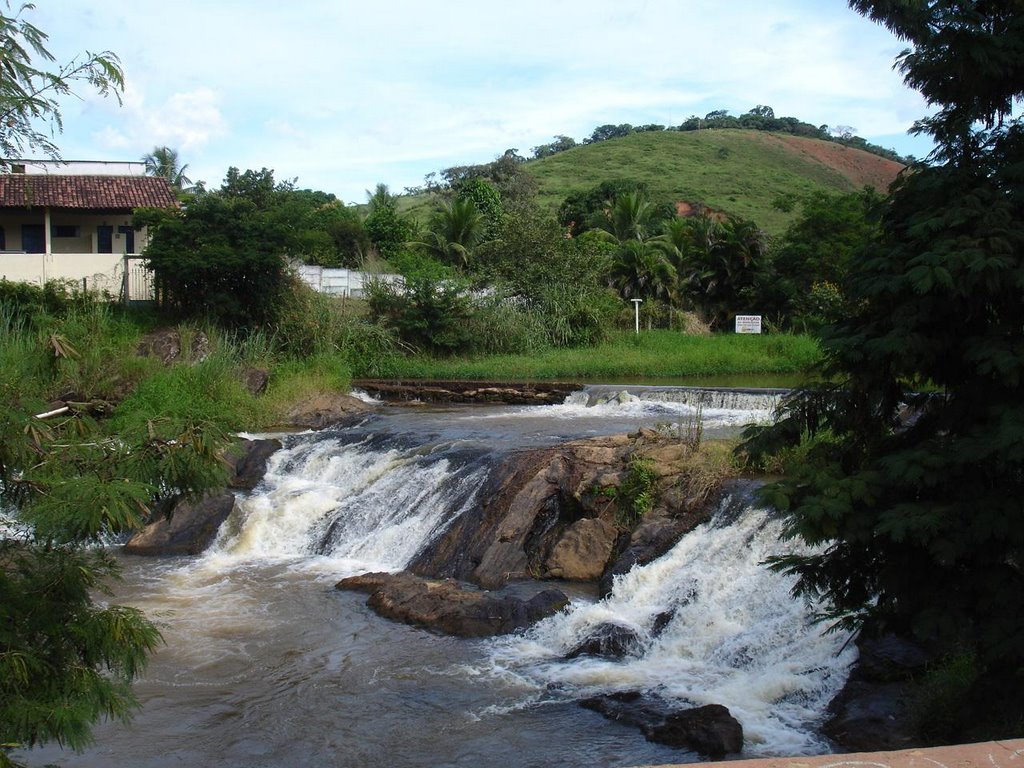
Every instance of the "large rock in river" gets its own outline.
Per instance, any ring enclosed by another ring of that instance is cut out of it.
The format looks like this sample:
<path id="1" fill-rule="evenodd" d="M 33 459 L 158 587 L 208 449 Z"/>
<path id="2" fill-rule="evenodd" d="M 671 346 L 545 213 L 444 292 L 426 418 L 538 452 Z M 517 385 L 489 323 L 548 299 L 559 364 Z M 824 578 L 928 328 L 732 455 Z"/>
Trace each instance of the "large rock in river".
<path id="1" fill-rule="evenodd" d="M 488 487 L 481 490 L 482 504 L 459 517 L 410 564 L 409 570 L 427 577 L 460 579 L 493 590 L 512 580 L 531 578 L 594 581 L 613 568 L 617 574 L 664 553 L 684 534 L 709 516 L 716 483 L 690 484 L 688 472 L 693 468 L 691 446 L 646 429 L 632 435 L 615 435 L 570 441 L 555 447 L 517 451 L 492 471 Z M 653 477 L 651 495 L 655 503 L 638 524 L 620 509 L 619 492 L 636 459 L 646 459 Z"/>
<path id="2" fill-rule="evenodd" d="M 333 425 L 350 421 L 374 410 L 373 406 L 353 396 L 339 392 L 325 392 L 307 398 L 293 405 L 285 415 L 285 427 L 320 430 Z"/>
<path id="3" fill-rule="evenodd" d="M 640 728 L 649 741 L 692 750 L 715 759 L 743 750 L 743 727 L 725 706 L 713 704 L 687 709 L 674 709 L 661 699 L 634 691 L 627 691 L 582 700 L 579 705 L 600 713 L 610 720 Z"/>
<path id="4" fill-rule="evenodd" d="M 559 590 L 546 589 L 526 599 L 508 595 L 497 595 L 476 589 L 469 589 L 451 580 L 427 580 L 407 572 L 393 573 L 371 573 L 344 579 L 337 584 L 337 589 L 366 592 L 370 595 L 366 604 L 381 616 L 460 637 L 481 637 L 511 633 L 559 611 L 568 604 L 568 597 Z"/>
<path id="5" fill-rule="evenodd" d="M 170 517 L 160 517 L 132 536 L 124 546 L 124 551 L 129 554 L 142 555 L 195 555 L 205 550 L 213 541 L 221 524 L 227 519 L 233 508 L 235 500 L 233 493 L 225 490 L 218 492 L 208 492 L 195 502 L 181 501 L 175 505 Z"/>

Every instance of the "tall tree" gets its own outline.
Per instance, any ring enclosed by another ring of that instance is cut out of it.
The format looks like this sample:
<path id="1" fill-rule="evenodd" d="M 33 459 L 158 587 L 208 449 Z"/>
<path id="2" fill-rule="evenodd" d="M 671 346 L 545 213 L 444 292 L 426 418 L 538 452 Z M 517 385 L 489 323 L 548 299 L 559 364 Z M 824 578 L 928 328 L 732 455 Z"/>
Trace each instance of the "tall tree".
<path id="1" fill-rule="evenodd" d="M 649 237 L 652 221 L 656 215 L 656 209 L 647 199 L 645 194 L 640 190 L 622 191 L 612 199 L 605 202 L 604 219 L 601 223 L 601 228 L 613 235 L 620 243 L 629 240 L 643 241 Z"/>
<path id="2" fill-rule="evenodd" d="M 369 211 L 363 223 L 366 233 L 379 254 L 385 259 L 392 259 L 399 255 L 413 237 L 415 230 L 414 224 L 409 218 L 398 213 L 397 206 L 397 196 L 391 193 L 386 184 L 378 183 L 373 192 L 367 191 Z"/>
<path id="3" fill-rule="evenodd" d="M 775 566 L 798 575 L 800 592 L 824 597 L 827 617 L 843 626 L 894 630 L 914 635 L 946 652 L 971 654 L 981 671 L 976 690 L 992 691 L 1017 681 L 1008 699 L 1010 719 L 1024 717 L 1018 689 L 1024 665 L 1024 307 L 1024 126 L 1010 109 L 1024 94 L 1024 11 L 1017 0 L 933 0 L 913 2 L 851 2 L 852 7 L 887 26 L 912 46 L 898 60 L 907 83 L 920 91 L 937 112 L 916 126 L 938 142 L 932 165 L 920 165 L 902 179 L 883 212 L 880 235 L 857 262 L 845 287 L 853 313 L 828 330 L 823 341 L 831 383 L 804 393 L 791 404 L 790 416 L 752 442 L 828 432 L 829 438 L 810 450 L 801 470 L 771 491 L 776 501 L 790 510 L 790 533 L 820 547 L 816 554 L 778 558 Z M 986 735 L 997 735 L 999 723 L 984 715 L 977 720 L 993 727 Z"/>
<path id="4" fill-rule="evenodd" d="M 676 268 L 676 291 L 681 302 L 696 309 L 713 326 L 722 326 L 731 316 L 742 310 L 759 276 L 767 248 L 766 235 L 753 222 L 733 217 L 718 218 L 706 213 L 697 216 L 677 219 L 667 224 L 662 234 L 655 241 Z"/>
<path id="5" fill-rule="evenodd" d="M 618 246 L 614 253 L 609 271 L 609 279 L 612 285 L 624 299 L 657 299 L 668 300 L 672 298 L 675 285 L 675 273 L 671 264 L 660 249 L 650 241 L 645 242 L 635 239 L 629 239 Z"/>
<path id="6" fill-rule="evenodd" d="M 147 175 L 166 178 L 177 191 L 186 191 L 192 187 L 192 181 L 185 174 L 188 164 L 181 166 L 178 151 L 165 146 L 158 146 L 142 157 Z"/>

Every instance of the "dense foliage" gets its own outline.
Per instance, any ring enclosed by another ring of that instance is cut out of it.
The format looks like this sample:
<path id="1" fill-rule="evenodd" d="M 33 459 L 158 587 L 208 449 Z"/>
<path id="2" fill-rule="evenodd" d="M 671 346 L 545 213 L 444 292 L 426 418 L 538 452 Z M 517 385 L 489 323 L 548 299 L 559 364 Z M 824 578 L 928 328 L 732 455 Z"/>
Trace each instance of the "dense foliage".
<path id="1" fill-rule="evenodd" d="M 259 325 L 273 319 L 285 276 L 284 235 L 253 201 L 244 197 L 205 193 L 192 201 L 185 212 L 170 212 L 157 219 L 146 220 L 154 234 L 146 252 L 147 264 L 154 271 L 160 303 L 171 314 L 180 318 L 204 316 L 227 325 Z"/>
<path id="2" fill-rule="evenodd" d="M 822 324 L 839 320 L 848 310 L 842 287 L 865 245 L 877 234 L 879 213 L 884 198 L 872 188 L 867 187 L 859 192 L 846 194 L 812 194 L 797 200 L 779 200 L 783 207 L 799 206 L 799 216 L 772 246 L 770 256 L 770 269 L 757 289 L 759 306 L 779 324 L 805 331 L 818 329 Z"/>
<path id="3" fill-rule="evenodd" d="M 1024 665 L 1024 304 L 1024 126 L 1010 109 L 1024 94 L 1024 12 L 1012 1 L 935 0 L 920 3 L 852 2 L 854 8 L 884 23 L 913 47 L 900 57 L 900 70 L 938 111 L 917 125 L 939 143 L 932 165 L 920 165 L 900 183 L 883 209 L 878 237 L 856 261 L 844 286 L 849 314 L 826 330 L 823 341 L 831 383 L 795 397 L 788 419 L 756 437 L 751 449 L 782 439 L 817 438 L 800 469 L 770 491 L 775 502 L 790 512 L 790 533 L 820 547 L 815 555 L 778 558 L 774 566 L 799 576 L 799 592 L 824 598 L 826 617 L 843 626 L 911 634 L 940 654 L 971 657 L 977 672 L 969 699 L 986 705 L 968 709 L 945 737 L 1017 735 L 1024 718 L 1019 691 Z"/>

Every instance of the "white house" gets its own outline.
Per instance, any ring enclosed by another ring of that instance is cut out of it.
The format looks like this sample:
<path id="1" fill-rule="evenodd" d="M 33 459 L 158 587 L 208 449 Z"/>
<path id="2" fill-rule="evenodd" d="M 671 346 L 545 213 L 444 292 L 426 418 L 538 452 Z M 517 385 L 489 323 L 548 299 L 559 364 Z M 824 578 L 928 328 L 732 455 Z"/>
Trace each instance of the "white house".
<path id="1" fill-rule="evenodd" d="M 119 293 L 123 284 L 126 257 L 140 254 L 147 242 L 146 229 L 136 230 L 131 225 L 132 212 L 139 207 L 167 208 L 178 206 L 177 197 L 166 178 L 140 175 L 141 163 L 48 163 L 40 161 L 14 161 L 9 163 L 13 172 L 0 174 L 0 279 L 41 284 L 52 279 L 82 280 L 87 288 Z"/>

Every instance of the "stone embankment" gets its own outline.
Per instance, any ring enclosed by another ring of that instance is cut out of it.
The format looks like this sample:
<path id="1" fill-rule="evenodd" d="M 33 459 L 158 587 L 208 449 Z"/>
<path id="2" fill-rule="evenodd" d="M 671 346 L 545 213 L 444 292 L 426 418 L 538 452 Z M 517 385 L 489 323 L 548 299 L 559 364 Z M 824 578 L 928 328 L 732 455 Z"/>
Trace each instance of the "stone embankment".
<path id="1" fill-rule="evenodd" d="M 560 382 L 519 382 L 459 381 L 432 381 L 361 379 L 353 382 L 353 387 L 381 400 L 403 402 L 496 403 L 515 405 L 561 404 L 566 397 L 581 388 L 579 384 Z"/>

